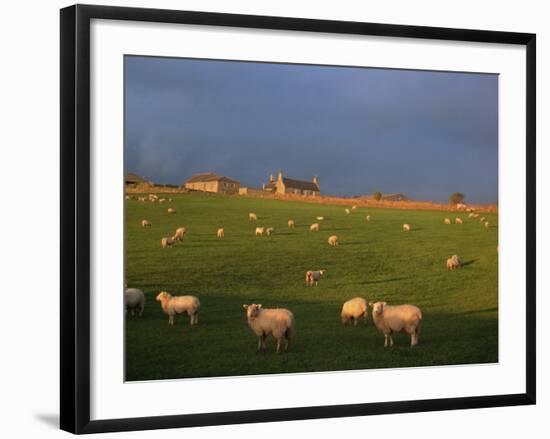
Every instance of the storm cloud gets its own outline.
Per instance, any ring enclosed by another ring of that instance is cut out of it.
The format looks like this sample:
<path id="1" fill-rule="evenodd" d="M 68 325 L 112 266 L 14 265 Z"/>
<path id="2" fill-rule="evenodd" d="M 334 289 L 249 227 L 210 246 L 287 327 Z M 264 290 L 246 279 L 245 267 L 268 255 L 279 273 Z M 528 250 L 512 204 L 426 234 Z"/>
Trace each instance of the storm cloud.
<path id="1" fill-rule="evenodd" d="M 290 177 L 309 180 L 318 175 L 322 193 L 347 196 L 369 194 L 376 190 L 387 193 L 401 192 L 413 199 L 443 201 L 454 191 L 463 192 L 469 202 L 496 202 L 498 198 L 498 76 L 490 74 L 396 70 L 384 69 L 125 56 L 125 169 L 160 183 L 180 184 L 195 173 L 210 171 L 236 178 L 243 186 L 261 187 L 270 174 L 281 170 Z"/>

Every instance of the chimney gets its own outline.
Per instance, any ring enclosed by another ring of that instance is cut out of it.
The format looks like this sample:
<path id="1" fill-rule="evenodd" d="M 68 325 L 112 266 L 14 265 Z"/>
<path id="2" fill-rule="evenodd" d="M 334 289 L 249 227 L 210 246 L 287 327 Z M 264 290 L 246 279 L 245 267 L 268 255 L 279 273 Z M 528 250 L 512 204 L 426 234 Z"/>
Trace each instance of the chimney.
<path id="1" fill-rule="evenodd" d="M 271 175 L 270 173 L 269 180 L 272 184 L 275 180 L 274 175 L 272 174 Z"/>
<path id="2" fill-rule="evenodd" d="M 278 181 L 282 182 L 283 178 L 283 174 L 282 169 L 280 172 L 279 170 L 278 177 Z"/>
<path id="3" fill-rule="evenodd" d="M 319 188 L 319 183 L 318 178 L 316 175 L 313 177 L 313 183 L 315 183 Z"/>

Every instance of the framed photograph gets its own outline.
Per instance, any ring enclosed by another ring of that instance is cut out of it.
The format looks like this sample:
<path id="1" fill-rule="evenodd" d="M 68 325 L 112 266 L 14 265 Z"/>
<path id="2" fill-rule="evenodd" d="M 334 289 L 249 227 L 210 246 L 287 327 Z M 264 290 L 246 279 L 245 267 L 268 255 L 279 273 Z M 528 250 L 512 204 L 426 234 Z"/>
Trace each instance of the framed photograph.
<path id="1" fill-rule="evenodd" d="M 74 433 L 87 433 L 535 404 L 535 43 L 535 34 L 166 10 L 75 5 L 61 10 L 61 428 Z"/>

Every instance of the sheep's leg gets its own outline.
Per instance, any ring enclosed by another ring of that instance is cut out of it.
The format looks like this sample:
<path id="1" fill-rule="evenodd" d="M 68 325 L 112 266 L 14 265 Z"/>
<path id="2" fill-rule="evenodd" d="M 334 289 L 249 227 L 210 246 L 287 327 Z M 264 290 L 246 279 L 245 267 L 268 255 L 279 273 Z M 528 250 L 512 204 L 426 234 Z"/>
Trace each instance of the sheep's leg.
<path id="1" fill-rule="evenodd" d="M 173 315 L 169 315 L 169 323 L 170 325 L 174 325 L 174 317 Z"/>
<path id="2" fill-rule="evenodd" d="M 388 336 L 389 338 L 388 334 L 385 334 L 385 338 L 384 347 L 388 347 Z"/>
<path id="3" fill-rule="evenodd" d="M 260 336 L 258 337 L 258 341 L 257 350 L 259 351 L 261 350 L 263 345 L 262 340 L 262 336 Z"/>
<path id="4" fill-rule="evenodd" d="M 276 353 L 279 353 L 280 352 L 281 338 L 277 338 Z"/>
<path id="5" fill-rule="evenodd" d="M 389 336 L 390 342 L 390 347 L 393 347 L 394 344 L 392 335 Z"/>
<path id="6" fill-rule="evenodd" d="M 354 326 L 357 326 L 358 320 L 359 319 L 353 318 L 353 322 Z"/>
<path id="7" fill-rule="evenodd" d="M 287 352 L 289 348 L 290 344 L 290 337 L 287 336 L 286 338 L 285 347 L 285 352 Z"/>

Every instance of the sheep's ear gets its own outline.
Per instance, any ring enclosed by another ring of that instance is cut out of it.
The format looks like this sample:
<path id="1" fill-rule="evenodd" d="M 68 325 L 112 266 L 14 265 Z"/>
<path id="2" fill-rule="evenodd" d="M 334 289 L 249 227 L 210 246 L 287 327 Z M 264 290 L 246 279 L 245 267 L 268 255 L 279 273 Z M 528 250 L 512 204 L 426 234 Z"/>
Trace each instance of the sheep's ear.
<path id="1" fill-rule="evenodd" d="M 247 309 L 248 307 L 248 305 L 246 304 L 244 304 L 242 305 L 244 309 Z"/>

